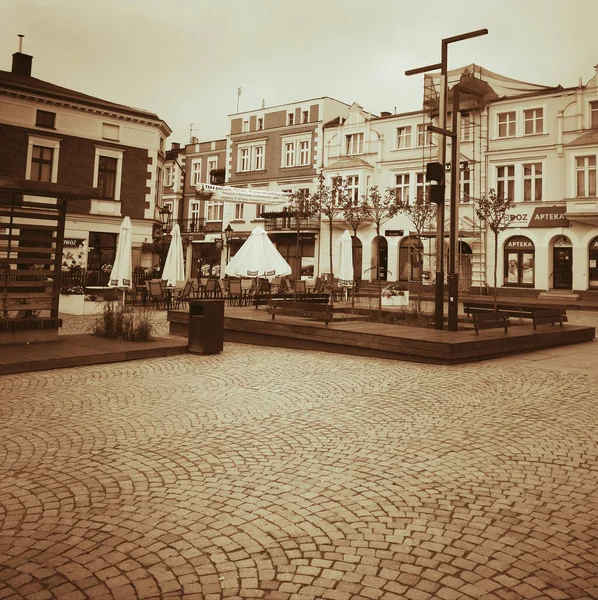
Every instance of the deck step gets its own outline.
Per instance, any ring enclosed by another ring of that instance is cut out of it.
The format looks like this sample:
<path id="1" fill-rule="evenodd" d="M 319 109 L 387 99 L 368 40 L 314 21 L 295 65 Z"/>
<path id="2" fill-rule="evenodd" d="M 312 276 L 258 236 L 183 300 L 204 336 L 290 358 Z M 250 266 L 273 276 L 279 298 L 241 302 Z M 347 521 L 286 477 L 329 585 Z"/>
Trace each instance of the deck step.
<path id="1" fill-rule="evenodd" d="M 571 301 L 576 301 L 579 299 L 579 295 L 571 292 L 556 290 L 552 290 L 547 292 L 540 292 L 537 298 L 554 300 Z"/>

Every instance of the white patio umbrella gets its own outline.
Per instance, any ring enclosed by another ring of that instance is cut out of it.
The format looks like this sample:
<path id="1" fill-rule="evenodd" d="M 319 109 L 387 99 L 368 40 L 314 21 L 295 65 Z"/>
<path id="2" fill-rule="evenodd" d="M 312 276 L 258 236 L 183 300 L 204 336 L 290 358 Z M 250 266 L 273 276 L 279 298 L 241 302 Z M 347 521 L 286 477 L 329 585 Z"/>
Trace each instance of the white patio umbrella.
<path id="1" fill-rule="evenodd" d="M 354 284 L 353 254 L 352 247 L 352 238 L 349 231 L 345 230 L 342 235 L 340 241 L 340 257 L 339 280 L 339 285 L 345 288 L 345 295 L 347 298 L 348 288 L 353 288 Z"/>
<path id="2" fill-rule="evenodd" d="M 115 260 L 110 275 L 108 286 L 122 290 L 122 301 L 124 307 L 126 289 L 131 289 L 132 285 L 132 224 L 129 216 L 125 216 L 122 222 L 119 233 Z"/>
<path id="3" fill-rule="evenodd" d="M 178 223 L 173 226 L 171 233 L 171 241 L 164 265 L 161 279 L 166 281 L 168 286 L 175 286 L 178 281 L 185 281 L 185 275 L 184 256 L 179 224 Z"/>
<path id="4" fill-rule="evenodd" d="M 225 268 L 225 275 L 254 278 L 263 278 L 282 277 L 292 274 L 292 269 L 271 241 L 263 227 L 257 226 Z"/>

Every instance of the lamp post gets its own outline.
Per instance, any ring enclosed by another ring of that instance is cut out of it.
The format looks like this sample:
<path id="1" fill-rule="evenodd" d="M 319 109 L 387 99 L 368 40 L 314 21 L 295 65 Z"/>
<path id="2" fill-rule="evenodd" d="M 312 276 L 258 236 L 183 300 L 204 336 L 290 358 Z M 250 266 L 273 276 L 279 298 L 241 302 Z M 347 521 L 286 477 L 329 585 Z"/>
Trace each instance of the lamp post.
<path id="1" fill-rule="evenodd" d="M 226 244 L 227 248 L 226 253 L 226 263 L 227 265 L 229 261 L 230 247 L 230 242 L 233 232 L 230 222 L 225 229 L 224 232 L 226 240 Z"/>
<path id="2" fill-rule="evenodd" d="M 481 29 L 441 40 L 441 62 L 435 64 L 406 71 L 405 75 L 409 76 L 439 69 L 441 72 L 439 102 L 439 129 L 446 133 L 447 109 L 446 105 L 448 86 L 447 76 L 448 64 L 448 44 L 488 34 L 488 29 Z M 435 308 L 435 329 L 444 329 L 444 215 L 444 197 L 437 207 L 436 250 Z M 439 146 L 439 162 L 444 168 L 446 165 L 446 135 L 441 135 L 441 142 Z M 453 174 L 456 166 L 452 165 Z M 459 201 L 455 198 L 453 202 Z"/>
<path id="3" fill-rule="evenodd" d="M 162 243 L 162 251 L 160 264 L 162 270 L 164 266 L 165 256 L 165 235 L 166 229 L 170 221 L 171 216 L 171 212 L 169 207 L 165 205 L 160 209 L 159 213 L 159 217 L 161 225 Z"/>

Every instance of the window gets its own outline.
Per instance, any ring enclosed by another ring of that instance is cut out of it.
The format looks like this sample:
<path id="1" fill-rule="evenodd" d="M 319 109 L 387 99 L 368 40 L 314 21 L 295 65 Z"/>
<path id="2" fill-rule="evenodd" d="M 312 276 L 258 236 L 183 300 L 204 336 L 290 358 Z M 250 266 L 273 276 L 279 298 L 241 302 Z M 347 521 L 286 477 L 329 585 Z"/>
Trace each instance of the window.
<path id="1" fill-rule="evenodd" d="M 515 236 L 506 241 L 504 247 L 504 276 L 503 283 L 505 286 L 526 287 L 533 287 L 534 283 L 534 260 L 535 250 L 533 242 L 529 238 L 522 236 Z"/>
<path id="2" fill-rule="evenodd" d="M 301 141 L 299 147 L 300 151 L 299 162 L 300 165 L 304 166 L 309 164 L 310 142 L 308 141 Z"/>
<path id="3" fill-rule="evenodd" d="M 293 125 L 294 123 L 294 113 L 288 113 L 288 119 L 287 121 L 288 125 Z"/>
<path id="4" fill-rule="evenodd" d="M 34 144 L 32 151 L 31 170 L 29 179 L 36 181 L 49 182 L 51 181 L 54 149 L 42 146 L 35 146 Z"/>
<path id="5" fill-rule="evenodd" d="M 191 201 L 189 205 L 189 228 L 188 228 L 190 232 L 195 232 L 200 230 L 200 203 L 197 201 Z"/>
<path id="6" fill-rule="evenodd" d="M 266 212 L 266 207 L 265 205 L 258 204 L 255 208 L 255 217 L 256 219 L 260 219 L 262 218 L 261 215 L 262 213 Z"/>
<path id="7" fill-rule="evenodd" d="M 472 137 L 472 123 L 470 119 L 470 115 L 466 113 L 461 116 L 461 136 L 460 140 L 463 142 L 471 141 Z"/>
<path id="8" fill-rule="evenodd" d="M 116 255 L 117 233 L 89 232 L 88 261 L 88 270 L 99 270 L 106 265 L 113 265 L 115 260 Z"/>
<path id="9" fill-rule="evenodd" d="M 427 124 L 419 124 L 417 127 L 417 143 L 418 147 L 426 146 L 431 145 L 432 141 L 431 138 L 431 133 L 427 129 Z"/>
<path id="10" fill-rule="evenodd" d="M 115 199 L 117 168 L 117 159 L 112 157 L 104 156 L 99 156 L 97 186 L 99 190 L 99 197 L 102 198 Z"/>
<path id="11" fill-rule="evenodd" d="M 117 141 L 119 140 L 119 127 L 120 126 L 106 123 L 102 123 L 102 137 L 105 139 Z"/>
<path id="12" fill-rule="evenodd" d="M 596 196 L 596 155 L 591 156 L 576 157 L 576 196 L 581 197 Z"/>
<path id="13" fill-rule="evenodd" d="M 346 155 L 353 155 L 363 153 L 363 149 L 364 133 L 359 133 L 357 134 L 351 134 L 346 136 Z"/>
<path id="14" fill-rule="evenodd" d="M 220 202 L 214 202 L 206 201 L 206 207 L 207 221 L 223 221 L 223 211 L 224 203 Z"/>
<path id="15" fill-rule="evenodd" d="M 234 215 L 234 220 L 243 220 L 244 218 L 244 204 L 242 203 L 237 203 L 235 204 Z"/>
<path id="16" fill-rule="evenodd" d="M 46 138 L 35 135 L 29 135 L 28 139 L 27 158 L 25 178 L 31 180 L 57 183 L 60 140 L 52 138 Z"/>
<path id="17" fill-rule="evenodd" d="M 302 122 L 304 123 L 308 123 L 309 119 L 309 115 L 308 111 L 303 111 L 302 114 Z"/>
<path id="18" fill-rule="evenodd" d="M 542 163 L 523 164 L 524 178 L 524 201 L 542 201 Z"/>
<path id="19" fill-rule="evenodd" d="M 265 145 L 262 140 L 259 144 L 253 143 L 244 145 L 239 147 L 238 170 L 240 172 L 252 171 L 265 169 L 264 159 L 265 157 Z"/>
<path id="20" fill-rule="evenodd" d="M 346 179 L 346 183 L 347 195 L 350 200 L 355 207 L 359 202 L 359 176 L 348 176 Z"/>
<path id="21" fill-rule="evenodd" d="M 543 133 L 543 109 L 539 108 L 535 109 L 524 110 L 524 129 L 525 135 L 538 134 Z"/>
<path id="22" fill-rule="evenodd" d="M 303 136 L 295 138 L 286 138 L 284 141 L 283 148 L 282 167 L 307 166 L 310 164 L 311 148 L 311 133 Z"/>
<path id="23" fill-rule="evenodd" d="M 593 101 L 595 102 L 590 102 L 590 127 L 593 128 L 598 128 L 598 101 Z"/>
<path id="24" fill-rule="evenodd" d="M 409 204 L 409 196 L 410 174 L 396 174 L 395 177 L 396 203 L 399 204 Z"/>
<path id="25" fill-rule="evenodd" d="M 217 169 L 218 165 L 218 158 L 216 157 L 210 157 L 208 160 L 208 174 L 211 174 L 212 171 Z"/>
<path id="26" fill-rule="evenodd" d="M 514 200 L 515 181 L 514 170 L 514 165 L 510 165 L 508 166 L 503 166 L 497 167 L 497 195 L 501 198 Z"/>
<path id="27" fill-rule="evenodd" d="M 514 137 L 516 134 L 516 114 L 513 110 L 512 112 L 500 113 L 498 115 L 498 137 Z"/>
<path id="28" fill-rule="evenodd" d="M 197 185 L 201 183 L 201 160 L 193 160 L 191 166 L 191 185 Z"/>
<path id="29" fill-rule="evenodd" d="M 250 171 L 250 148 L 242 148 L 240 151 L 240 171 Z"/>
<path id="30" fill-rule="evenodd" d="M 460 194 L 462 202 L 469 202 L 471 198 L 471 173 L 468 169 L 460 172 Z"/>
<path id="31" fill-rule="evenodd" d="M 397 149 L 410 148 L 411 146 L 411 130 L 412 130 L 411 126 L 407 126 L 403 127 L 397 127 Z"/>
<path id="32" fill-rule="evenodd" d="M 55 128 L 55 119 L 56 115 L 55 113 L 41 110 L 36 110 L 36 126 L 41 127 L 53 129 Z"/>
<path id="33" fill-rule="evenodd" d="M 285 156 L 284 167 L 291 167 L 295 165 L 295 143 L 285 143 Z"/>
<path id="34" fill-rule="evenodd" d="M 418 203 L 425 200 L 428 198 L 429 190 L 430 185 L 429 182 L 425 182 L 425 173 L 417 173 L 416 198 Z"/>
<path id="35" fill-rule="evenodd" d="M 263 130 L 264 119 L 262 118 L 258 118 L 257 121 L 257 130 Z"/>
<path id="36" fill-rule="evenodd" d="M 172 176 L 172 167 L 168 165 L 165 169 L 165 181 L 164 185 L 168 187 L 173 185 Z"/>
<path id="37" fill-rule="evenodd" d="M 242 132 L 244 133 L 249 131 L 249 120 L 243 120 L 242 127 Z"/>

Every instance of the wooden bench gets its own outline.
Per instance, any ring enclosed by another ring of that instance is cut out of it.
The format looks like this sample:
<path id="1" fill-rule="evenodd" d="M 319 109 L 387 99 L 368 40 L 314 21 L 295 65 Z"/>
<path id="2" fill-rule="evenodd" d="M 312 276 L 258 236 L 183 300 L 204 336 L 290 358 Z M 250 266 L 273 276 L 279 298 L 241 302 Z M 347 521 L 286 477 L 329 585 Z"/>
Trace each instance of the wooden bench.
<path id="1" fill-rule="evenodd" d="M 536 310 L 533 306 L 529 306 L 506 304 L 497 303 L 496 311 L 503 313 L 505 315 L 516 318 L 525 318 L 532 319 L 534 310 Z M 494 304 L 491 302 L 472 302 L 466 301 L 463 303 L 464 311 L 467 316 L 486 313 L 495 313 Z"/>
<path id="2" fill-rule="evenodd" d="M 292 293 L 265 293 L 263 294 L 254 294 L 251 298 L 251 302 L 255 305 L 256 309 L 260 306 L 264 305 L 268 305 L 270 301 L 274 300 L 291 301 L 295 301 L 295 295 Z M 329 303 L 329 294 L 303 293 L 299 293 L 296 295 L 297 301 L 315 303 Z"/>
<path id="3" fill-rule="evenodd" d="M 537 327 L 537 325 L 548 324 L 553 325 L 558 322 L 562 326 L 564 322 L 568 321 L 565 309 L 537 308 L 533 310 L 533 325 L 534 331 Z"/>
<path id="4" fill-rule="evenodd" d="M 503 313 L 499 312 L 478 312 L 473 314 L 473 322 L 476 335 L 478 335 L 480 329 L 503 328 L 505 333 L 508 333 L 509 321 L 509 317 Z"/>
<path id="5" fill-rule="evenodd" d="M 268 302 L 267 312 L 272 315 L 273 321 L 276 314 L 321 320 L 324 320 L 326 325 L 333 319 L 333 308 L 326 302 L 321 301 L 319 302 L 311 301 L 307 302 L 275 299 Z"/>

